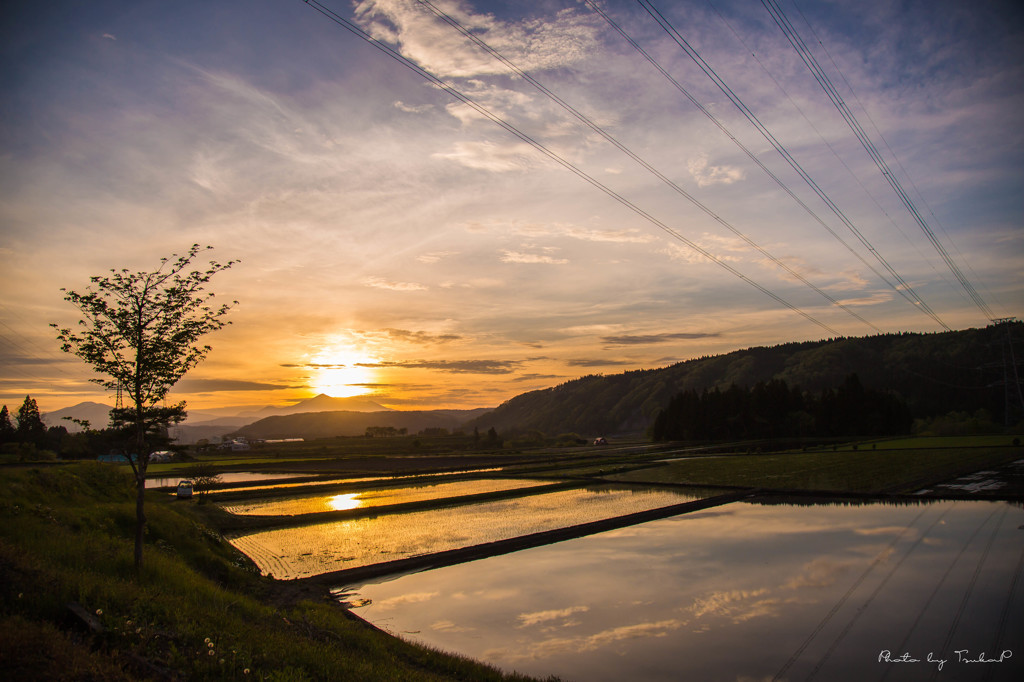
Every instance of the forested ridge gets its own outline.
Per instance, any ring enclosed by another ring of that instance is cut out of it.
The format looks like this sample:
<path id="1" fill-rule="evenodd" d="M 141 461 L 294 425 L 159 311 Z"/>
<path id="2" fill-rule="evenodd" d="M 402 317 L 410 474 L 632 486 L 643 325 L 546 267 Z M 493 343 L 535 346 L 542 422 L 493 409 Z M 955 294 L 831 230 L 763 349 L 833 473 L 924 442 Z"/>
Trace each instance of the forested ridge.
<path id="1" fill-rule="evenodd" d="M 733 384 L 723 391 L 716 388 L 699 392 L 692 389 L 676 394 L 657 415 L 651 428 L 651 435 L 654 440 L 710 441 L 791 438 L 832 438 L 846 436 L 872 437 L 907 433 L 912 426 L 912 417 L 906 403 L 892 392 L 864 389 L 856 374 L 851 374 L 837 389 L 826 389 L 816 394 L 790 386 L 782 378 L 759 383 L 748 389 Z"/>
<path id="2" fill-rule="evenodd" d="M 472 422 L 468 426 L 495 427 L 504 434 L 538 431 L 550 435 L 571 432 L 587 435 L 646 432 L 659 414 L 675 396 L 683 392 L 726 391 L 733 385 L 745 389 L 776 380 L 813 396 L 841 387 L 854 374 L 864 390 L 888 394 L 905 405 L 911 419 L 926 419 L 957 411 L 966 412 L 987 411 L 995 422 L 1002 423 L 1005 416 L 1004 358 L 1009 350 L 1007 339 L 1013 338 L 1016 357 L 1024 357 L 1019 344 L 1024 340 L 1024 324 L 1017 322 L 982 328 L 935 333 L 901 333 L 829 339 L 750 348 L 721 355 L 697 358 L 660 369 L 629 371 L 621 374 L 584 376 L 551 388 L 520 394 Z"/>

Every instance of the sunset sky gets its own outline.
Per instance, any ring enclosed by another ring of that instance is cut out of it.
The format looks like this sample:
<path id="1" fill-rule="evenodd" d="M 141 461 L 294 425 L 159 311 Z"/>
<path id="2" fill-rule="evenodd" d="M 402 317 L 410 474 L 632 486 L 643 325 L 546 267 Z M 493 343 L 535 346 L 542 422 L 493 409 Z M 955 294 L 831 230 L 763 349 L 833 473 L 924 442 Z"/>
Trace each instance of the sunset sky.
<path id="1" fill-rule="evenodd" d="M 45 413 L 86 400 L 110 401 L 81 360 L 61 353 L 49 323 L 71 326 L 78 318 L 60 288 L 79 290 L 112 268 L 150 269 L 194 243 L 213 246 L 212 258 L 242 261 L 210 283 L 220 302 L 236 300 L 231 326 L 207 338 L 214 350 L 172 393 L 195 409 L 290 403 L 323 392 L 336 396 L 362 394 L 395 409 L 494 406 L 518 394 L 585 375 L 654 367 L 752 346 L 833 337 L 985 326 L 990 318 L 1019 316 L 1024 298 L 1024 12 L 1017 2 L 778 0 L 779 17 L 754 0 L 654 1 L 665 27 L 637 2 L 556 0 L 493 2 L 433 0 L 432 5 L 503 58 L 490 54 L 416 0 L 322 0 L 322 7 L 394 51 L 388 55 L 302 0 L 57 1 L 3 9 L 0 84 L 0 399 L 14 412 L 28 393 Z M 780 28 L 788 20 L 925 226 L 913 216 Z M 679 39 L 751 114 L 749 119 L 680 46 Z"/>

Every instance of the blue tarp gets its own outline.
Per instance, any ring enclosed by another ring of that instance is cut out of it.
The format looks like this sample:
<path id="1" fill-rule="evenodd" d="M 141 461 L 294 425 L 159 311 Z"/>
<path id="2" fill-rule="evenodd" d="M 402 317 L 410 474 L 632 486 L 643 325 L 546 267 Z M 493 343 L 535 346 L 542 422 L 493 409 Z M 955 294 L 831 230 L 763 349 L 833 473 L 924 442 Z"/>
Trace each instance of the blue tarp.
<path id="1" fill-rule="evenodd" d="M 97 459 L 97 461 L 107 463 L 117 463 L 119 464 L 128 462 L 128 455 L 120 454 L 110 454 L 106 455 L 100 455 Z M 132 461 L 138 461 L 138 456 L 132 453 L 131 457 Z"/>

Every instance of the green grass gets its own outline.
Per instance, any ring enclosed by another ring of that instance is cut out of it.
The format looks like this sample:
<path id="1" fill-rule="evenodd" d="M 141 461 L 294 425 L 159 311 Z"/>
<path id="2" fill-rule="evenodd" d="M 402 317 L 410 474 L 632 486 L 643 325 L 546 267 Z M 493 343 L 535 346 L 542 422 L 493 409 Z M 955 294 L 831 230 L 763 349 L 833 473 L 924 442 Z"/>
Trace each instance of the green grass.
<path id="1" fill-rule="evenodd" d="M 876 443 L 874 449 L 870 445 L 848 446 L 818 451 L 747 455 L 733 455 L 696 457 L 662 465 L 608 476 L 611 480 L 658 483 L 683 483 L 770 488 L 873 493 L 882 492 L 907 492 L 970 472 L 1007 463 L 1024 455 L 1022 447 L 1006 447 L 1013 439 L 1003 436 L 996 446 L 984 444 L 986 439 L 972 438 L 973 447 L 967 447 L 957 439 L 912 439 L 918 442 Z"/>
<path id="2" fill-rule="evenodd" d="M 133 578 L 132 539 L 134 525 L 133 488 L 117 467 L 88 464 L 41 469 L 7 469 L 0 472 L 0 642 L 0 671 L 6 679 L 104 680 L 147 679 L 153 670 L 165 670 L 180 678 L 204 680 L 492 680 L 517 679 L 473 661 L 405 643 L 349 618 L 336 604 L 321 597 L 283 599 L 279 586 L 257 574 L 248 560 L 199 521 L 193 504 L 153 495 L 147 499 L 148 530 L 142 579 Z M 67 604 L 80 603 L 105 628 L 103 634 L 90 634 L 72 626 Z"/>

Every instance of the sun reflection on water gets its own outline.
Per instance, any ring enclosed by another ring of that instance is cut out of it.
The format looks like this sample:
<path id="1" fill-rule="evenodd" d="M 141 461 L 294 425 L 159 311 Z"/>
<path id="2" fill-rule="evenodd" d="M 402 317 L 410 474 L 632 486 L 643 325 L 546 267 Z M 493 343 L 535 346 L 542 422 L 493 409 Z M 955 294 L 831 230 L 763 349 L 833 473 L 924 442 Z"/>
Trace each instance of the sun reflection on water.
<path id="1" fill-rule="evenodd" d="M 361 504 L 358 493 L 352 493 L 348 494 L 340 494 L 330 498 L 327 503 L 332 510 L 346 510 L 358 508 Z"/>

